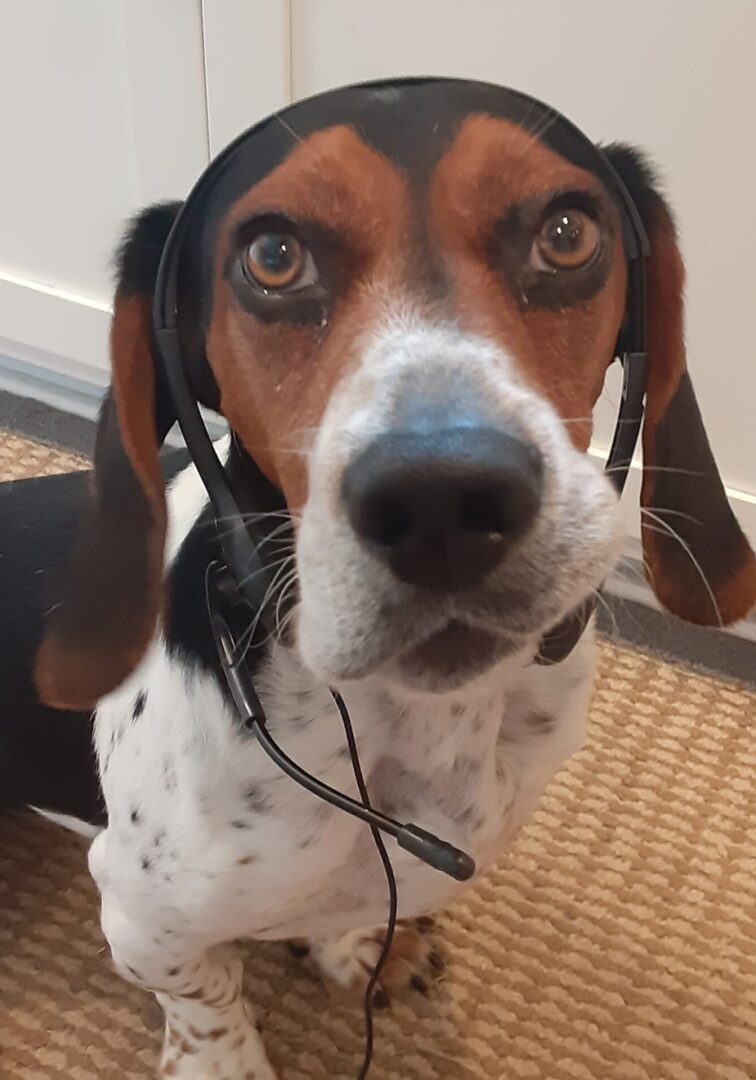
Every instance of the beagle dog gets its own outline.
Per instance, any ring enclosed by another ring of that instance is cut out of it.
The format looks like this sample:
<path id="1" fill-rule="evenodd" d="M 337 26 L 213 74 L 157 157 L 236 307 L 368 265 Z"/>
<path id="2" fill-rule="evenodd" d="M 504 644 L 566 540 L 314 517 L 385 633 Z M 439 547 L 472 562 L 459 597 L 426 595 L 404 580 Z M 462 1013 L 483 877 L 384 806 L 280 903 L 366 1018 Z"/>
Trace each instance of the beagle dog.
<path id="1" fill-rule="evenodd" d="M 534 664 L 541 637 L 597 591 L 618 555 L 618 508 L 612 483 L 587 460 L 592 414 L 624 320 L 627 266 L 616 196 L 544 116 L 518 113 L 508 92 L 479 84 L 432 81 L 331 92 L 270 119 L 287 143 L 250 183 L 249 172 L 229 170 L 182 267 L 180 334 L 198 399 L 224 414 L 232 431 L 221 449 L 230 483 L 244 511 L 262 527 L 277 617 L 273 634 L 249 622 L 247 661 L 278 743 L 312 774 L 353 795 L 356 783 L 329 687 L 337 688 L 349 706 L 371 798 L 378 809 L 417 822 L 469 852 L 484 873 L 527 819 L 553 772 L 582 744 L 595 661 L 591 626 L 561 663 Z M 102 896 L 102 928 L 122 977 L 156 994 L 167 1019 L 160 1077 L 273 1080 L 274 1073 L 241 989 L 241 965 L 227 946 L 237 938 L 305 943 L 323 974 L 351 989 L 363 988 L 381 949 L 386 900 L 384 876 L 366 827 L 293 784 L 266 758 L 239 720 L 220 671 L 205 604 L 208 567 L 220 558 L 218 533 L 203 485 L 186 457 L 158 453 L 174 415 L 153 350 L 150 313 L 157 266 L 178 206 L 149 208 L 133 222 L 120 248 L 112 334 L 112 389 L 101 414 L 92 473 L 11 484 L 0 491 L 3 636 L 0 652 L 0 794 L 10 806 L 29 806 L 94 834 L 88 864 Z M 670 213 L 641 155 L 615 144 L 604 151 L 629 190 L 648 232 L 648 387 L 643 439 L 643 545 L 650 582 L 665 608 L 695 623 L 722 625 L 744 616 L 756 600 L 756 560 L 728 506 L 686 369 L 683 335 L 683 268 Z M 400 929 L 381 979 L 384 992 L 423 985 L 436 959 L 414 922 L 449 904 L 463 887 L 389 844 L 399 884 Z M 250 484 L 250 461 L 266 480 Z"/>

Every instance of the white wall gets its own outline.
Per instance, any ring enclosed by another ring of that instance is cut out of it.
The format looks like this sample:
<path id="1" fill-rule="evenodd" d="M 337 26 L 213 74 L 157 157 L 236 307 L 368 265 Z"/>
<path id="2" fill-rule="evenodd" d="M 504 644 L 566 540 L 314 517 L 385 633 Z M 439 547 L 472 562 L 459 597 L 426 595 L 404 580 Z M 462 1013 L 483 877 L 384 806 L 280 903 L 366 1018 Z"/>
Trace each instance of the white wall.
<path id="1" fill-rule="evenodd" d="M 109 261 L 126 219 L 145 202 L 182 195 L 209 158 L 205 101 L 202 25 L 199 3 L 182 0 L 0 0 L 0 131 L 2 135 L 2 198 L 0 202 L 0 353 L 17 361 L 59 371 L 69 378 L 103 383 L 108 376 L 107 335 L 112 287 Z"/>

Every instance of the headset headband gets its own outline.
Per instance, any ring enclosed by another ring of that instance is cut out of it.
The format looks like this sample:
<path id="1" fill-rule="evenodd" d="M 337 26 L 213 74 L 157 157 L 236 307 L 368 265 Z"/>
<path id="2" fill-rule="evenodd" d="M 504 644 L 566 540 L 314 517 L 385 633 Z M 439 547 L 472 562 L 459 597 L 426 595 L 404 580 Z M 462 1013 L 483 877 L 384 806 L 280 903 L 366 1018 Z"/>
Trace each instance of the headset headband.
<path id="1" fill-rule="evenodd" d="M 623 366 L 622 395 L 606 469 L 619 495 L 623 491 L 642 422 L 646 375 L 646 295 L 645 262 L 649 252 L 648 238 L 637 207 L 617 172 L 602 151 L 572 122 L 537 99 L 515 90 L 459 79 L 413 78 L 364 83 L 318 95 L 262 120 L 237 137 L 208 167 L 198 180 L 175 219 L 160 260 L 153 302 L 153 325 L 157 347 L 173 397 L 179 426 L 211 501 L 216 518 L 224 520 L 224 528 L 218 532 L 227 564 L 247 603 L 260 611 L 267 589 L 266 575 L 248 525 L 242 520 L 223 467 L 216 454 L 187 375 L 178 339 L 178 281 L 183 245 L 191 229 L 201 228 L 210 197 L 240 156 L 273 120 L 296 114 L 346 96 L 350 103 L 380 91 L 400 90 L 409 87 L 452 88 L 490 102 L 516 103 L 523 111 L 518 120 L 538 133 L 538 119 L 548 115 L 548 138 L 562 153 L 561 143 L 579 155 L 614 194 L 621 217 L 628 280 L 624 323 L 615 351 Z M 582 614 L 571 644 L 576 642 L 588 616 Z M 566 654 L 561 645 L 556 653 Z M 484 104 L 477 111 L 487 111 Z"/>

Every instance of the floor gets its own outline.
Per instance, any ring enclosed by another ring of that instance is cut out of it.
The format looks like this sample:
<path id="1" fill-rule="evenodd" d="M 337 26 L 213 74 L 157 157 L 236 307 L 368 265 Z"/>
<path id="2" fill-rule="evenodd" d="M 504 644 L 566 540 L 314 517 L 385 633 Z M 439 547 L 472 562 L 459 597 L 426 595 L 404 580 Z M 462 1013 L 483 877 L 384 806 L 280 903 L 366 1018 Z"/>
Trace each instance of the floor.
<path id="1" fill-rule="evenodd" d="M 468 1078 L 559 1080 L 754 1080 L 756 1066 L 756 693 L 742 682 L 705 675 L 605 641 L 592 708 L 590 743 L 553 780 L 541 809 L 497 868 L 443 917 L 437 932 L 448 970 L 428 999 L 412 993 L 378 1017 L 375 1080 L 464 1080 Z M 153 1076 L 161 1019 L 152 1000 L 114 975 L 98 927 L 96 894 L 86 872 L 85 842 L 25 813 L 0 820 L 0 1077 L 4 1080 L 132 1080 Z M 313 975 L 280 946 L 246 947 L 248 991 L 259 1009 L 270 1054 L 285 1080 L 350 1080 L 358 1071 L 363 1026 L 356 1003 L 326 996 Z M 78 468 L 83 459 L 0 432 L 0 478 Z"/>

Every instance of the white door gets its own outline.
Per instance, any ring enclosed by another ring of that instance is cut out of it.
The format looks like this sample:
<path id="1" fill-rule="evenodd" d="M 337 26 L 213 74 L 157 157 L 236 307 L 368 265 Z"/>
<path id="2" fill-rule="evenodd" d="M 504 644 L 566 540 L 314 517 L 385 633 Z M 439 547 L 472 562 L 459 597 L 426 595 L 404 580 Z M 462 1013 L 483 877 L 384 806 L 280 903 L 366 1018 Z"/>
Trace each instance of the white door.
<path id="1" fill-rule="evenodd" d="M 0 202 L 0 364 L 6 387 L 14 381 L 54 376 L 48 387 L 104 385 L 107 380 L 109 311 L 112 295 L 111 257 L 127 218 L 150 201 L 181 197 L 209 160 L 201 8 L 198 0 L 0 0 L 0 130 L 2 134 L 2 198 Z"/>

